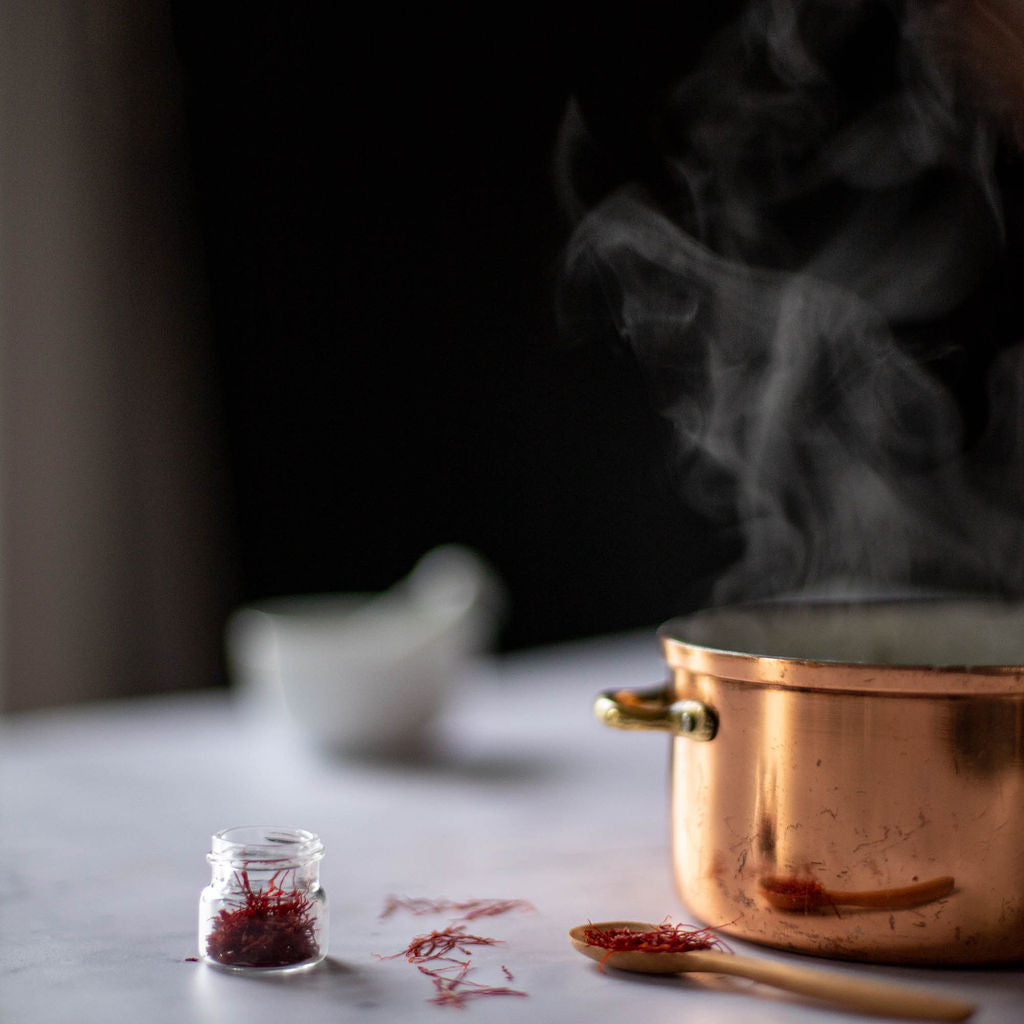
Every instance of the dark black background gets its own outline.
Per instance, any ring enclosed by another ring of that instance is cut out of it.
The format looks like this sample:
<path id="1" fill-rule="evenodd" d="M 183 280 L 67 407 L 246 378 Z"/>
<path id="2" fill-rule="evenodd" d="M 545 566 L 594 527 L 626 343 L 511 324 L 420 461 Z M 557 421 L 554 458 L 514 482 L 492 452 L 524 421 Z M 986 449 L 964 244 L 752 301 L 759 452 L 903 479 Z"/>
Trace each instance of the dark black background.
<path id="1" fill-rule="evenodd" d="M 722 557 L 719 535 L 686 511 L 667 469 L 667 438 L 631 362 L 596 309 L 586 338 L 559 330 L 554 312 L 561 251 L 570 229 L 554 172 L 560 123 L 572 95 L 584 103 L 599 143 L 582 186 L 588 200 L 633 174 L 649 159 L 645 112 L 652 96 L 687 65 L 707 29 L 680 5 L 594 15 L 568 6 L 459 13 L 427 8 L 346 16 L 285 4 L 247 9 L 238 19 L 212 18 L 206 5 L 179 1 L 174 8 L 176 43 L 184 81 L 192 176 L 203 239 L 230 468 L 241 602 L 282 593 L 381 589 L 398 580 L 429 547 L 451 540 L 471 545 L 493 563 L 509 589 L 512 611 L 502 642 L 512 647 L 652 624 L 699 602 Z"/>

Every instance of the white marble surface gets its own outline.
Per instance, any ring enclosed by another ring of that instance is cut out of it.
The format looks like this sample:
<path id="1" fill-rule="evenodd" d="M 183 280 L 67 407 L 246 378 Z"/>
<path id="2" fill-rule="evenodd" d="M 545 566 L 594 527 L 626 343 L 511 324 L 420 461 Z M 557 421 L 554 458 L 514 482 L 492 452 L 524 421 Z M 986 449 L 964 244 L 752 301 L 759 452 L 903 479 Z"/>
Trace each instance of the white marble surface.
<path id="1" fill-rule="evenodd" d="M 604 975 L 570 949 L 567 928 L 586 919 L 689 919 L 673 890 L 667 848 L 667 740 L 659 735 L 613 733 L 592 721 L 591 698 L 606 686 L 652 684 L 664 675 L 652 632 L 507 657 L 461 692 L 442 725 L 442 753 L 430 763 L 399 765 L 332 759 L 307 748 L 282 726 L 253 720 L 221 693 L 159 698 L 40 713 L 9 719 L 0 726 L 0 1017 L 5 1024 L 97 1024 L 120 1020 L 183 1024 L 439 1021 L 459 1011 L 430 1004 L 430 982 L 402 959 L 377 959 L 404 949 L 413 936 L 445 923 L 444 917 L 380 916 L 388 895 L 527 899 L 535 909 L 474 922 L 473 929 L 504 944 L 478 954 L 477 980 L 504 985 L 503 964 L 528 996 L 479 999 L 463 1009 L 464 1019 L 501 1022 L 536 1020 L 581 1024 L 643 1019 L 645 1024 L 774 1022 L 866 1019 L 740 983 Z M 204 857 L 214 830 L 243 822 L 295 825 L 320 832 L 328 848 L 321 874 L 333 908 L 329 959 L 308 974 L 273 978 L 232 976 L 193 962 L 198 894 L 209 877 Z M 860 975 L 910 981 L 977 1000 L 976 1024 L 1009 1024 L 1024 1019 L 1024 971 L 937 971 L 826 963 L 732 943 L 735 951 Z"/>

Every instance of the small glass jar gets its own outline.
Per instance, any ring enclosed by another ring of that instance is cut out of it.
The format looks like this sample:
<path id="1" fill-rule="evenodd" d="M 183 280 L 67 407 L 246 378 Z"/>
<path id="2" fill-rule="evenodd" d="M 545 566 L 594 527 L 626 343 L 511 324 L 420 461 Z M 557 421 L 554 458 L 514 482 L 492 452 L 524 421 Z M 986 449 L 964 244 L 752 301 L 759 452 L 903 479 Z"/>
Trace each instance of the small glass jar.
<path id="1" fill-rule="evenodd" d="M 208 861 L 212 869 L 212 880 L 201 894 L 199 912 L 199 952 L 204 962 L 221 969 L 239 972 L 287 972 L 309 968 L 323 960 L 327 952 L 328 930 L 328 909 L 326 896 L 319 882 L 319 863 L 325 849 L 318 836 L 306 830 L 252 826 L 227 828 L 213 835 Z"/>

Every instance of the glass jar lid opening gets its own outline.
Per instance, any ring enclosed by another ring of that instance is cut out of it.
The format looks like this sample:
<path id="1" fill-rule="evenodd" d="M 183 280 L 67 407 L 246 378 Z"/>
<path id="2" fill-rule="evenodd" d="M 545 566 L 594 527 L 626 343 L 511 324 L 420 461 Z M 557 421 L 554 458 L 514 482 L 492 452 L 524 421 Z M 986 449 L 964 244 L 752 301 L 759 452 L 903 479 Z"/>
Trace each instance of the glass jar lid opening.
<path id="1" fill-rule="evenodd" d="M 283 827 L 261 826 L 233 826 L 219 831 L 212 836 L 211 849 L 208 859 L 212 862 L 219 861 L 251 866 L 280 864 L 284 862 L 300 862 L 320 859 L 324 851 L 323 844 L 318 835 L 307 830 Z"/>

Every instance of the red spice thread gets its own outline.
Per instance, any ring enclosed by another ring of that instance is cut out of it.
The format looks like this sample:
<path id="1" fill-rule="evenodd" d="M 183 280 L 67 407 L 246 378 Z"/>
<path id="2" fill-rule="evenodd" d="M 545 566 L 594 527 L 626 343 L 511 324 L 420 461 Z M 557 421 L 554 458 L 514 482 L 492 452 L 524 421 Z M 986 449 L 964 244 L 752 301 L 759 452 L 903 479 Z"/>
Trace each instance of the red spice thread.
<path id="1" fill-rule="evenodd" d="M 465 925 L 455 925 L 443 930 L 437 930 L 415 937 L 406 949 L 383 959 L 393 959 L 404 955 L 409 963 L 419 963 L 430 960 L 447 957 L 451 952 L 456 951 L 469 955 L 471 946 L 489 946 L 499 944 L 500 940 L 468 934 Z"/>
<path id="2" fill-rule="evenodd" d="M 235 872 L 236 882 L 243 892 L 244 902 L 234 910 L 222 909 L 213 919 L 214 924 L 207 938 L 206 949 L 207 956 L 218 963 L 230 966 L 265 968 L 291 966 L 318 956 L 319 948 L 314 903 L 308 895 L 296 889 L 283 887 L 285 879 L 293 870 L 274 873 L 265 889 L 253 890 L 247 871 Z"/>
<path id="3" fill-rule="evenodd" d="M 525 992 L 502 986 L 485 985 L 466 977 L 471 968 L 470 961 L 453 961 L 449 966 L 436 969 L 429 969 L 420 964 L 418 969 L 430 978 L 435 988 L 435 995 L 429 1002 L 439 1005 L 449 1005 L 460 1009 L 470 998 L 501 995 L 526 996 Z M 449 976 L 448 971 L 454 972 Z"/>
<path id="4" fill-rule="evenodd" d="M 473 920 L 481 917 L 496 916 L 515 910 L 533 910 L 532 905 L 525 900 L 517 899 L 473 899 L 461 902 L 445 899 L 431 899 L 419 897 L 403 897 L 391 895 L 386 899 L 384 908 L 380 915 L 380 919 L 384 919 L 399 909 L 406 910 L 417 916 L 456 911 L 455 920 Z"/>
<path id="5" fill-rule="evenodd" d="M 446 928 L 415 936 L 404 951 L 387 956 L 378 956 L 382 961 L 403 957 L 431 980 L 436 994 L 428 1001 L 435 1004 L 460 1008 L 470 999 L 485 996 L 526 996 L 527 992 L 506 986 L 484 984 L 468 977 L 472 969 L 471 960 L 452 955 L 458 953 L 470 958 L 473 947 L 484 947 L 502 944 L 500 940 L 468 933 L 466 924 L 456 923 L 480 917 L 500 915 L 514 909 L 532 909 L 530 904 L 522 900 L 472 900 L 461 902 L 390 896 L 380 917 L 387 917 L 397 909 L 405 909 L 416 915 L 454 910 L 461 910 L 461 916 L 452 920 Z M 501 969 L 507 981 L 513 981 L 513 974 L 502 964 Z"/>
<path id="6" fill-rule="evenodd" d="M 639 931 L 626 927 L 601 929 L 588 922 L 583 931 L 583 938 L 587 944 L 609 950 L 598 964 L 602 971 L 608 959 L 616 952 L 635 951 L 650 953 L 670 952 L 675 953 L 708 950 L 730 951 L 728 946 L 714 932 L 713 928 L 694 928 L 679 924 L 673 924 L 667 920 L 653 930 Z"/>

